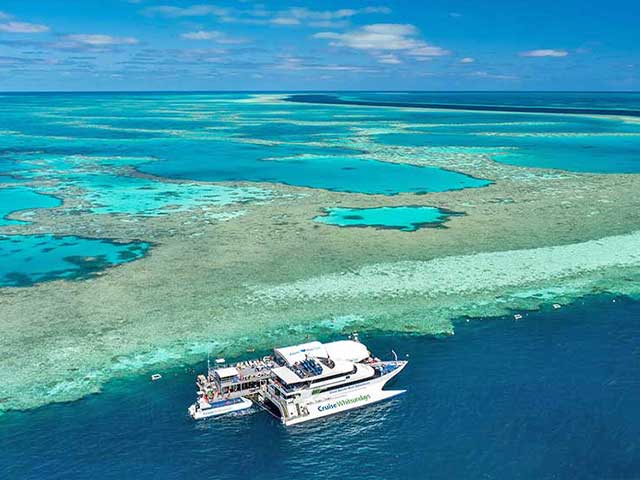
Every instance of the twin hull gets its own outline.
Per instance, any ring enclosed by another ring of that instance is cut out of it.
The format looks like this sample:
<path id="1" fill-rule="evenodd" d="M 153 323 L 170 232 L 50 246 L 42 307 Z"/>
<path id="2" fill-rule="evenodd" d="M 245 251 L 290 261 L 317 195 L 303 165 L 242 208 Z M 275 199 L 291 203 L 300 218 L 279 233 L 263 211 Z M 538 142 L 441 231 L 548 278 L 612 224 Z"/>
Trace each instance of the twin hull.
<path id="1" fill-rule="evenodd" d="M 300 399 L 296 405 L 288 404 L 286 410 L 280 409 L 282 422 L 287 426 L 293 425 L 353 409 L 388 399 L 405 392 L 405 390 L 383 390 L 384 385 L 399 373 L 406 366 L 406 362 L 399 362 L 399 368 L 388 374 L 353 386 L 348 386 L 328 392 L 323 392 L 315 395 L 311 392 Z M 300 410 L 307 409 L 308 414 L 297 415 Z"/>

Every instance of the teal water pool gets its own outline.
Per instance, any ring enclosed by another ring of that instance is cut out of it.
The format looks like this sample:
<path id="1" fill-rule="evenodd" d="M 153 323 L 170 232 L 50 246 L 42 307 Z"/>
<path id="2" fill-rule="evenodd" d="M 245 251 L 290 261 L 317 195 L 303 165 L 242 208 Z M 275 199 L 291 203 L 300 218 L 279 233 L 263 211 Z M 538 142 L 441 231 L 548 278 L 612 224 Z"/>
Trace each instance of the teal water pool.
<path id="1" fill-rule="evenodd" d="M 313 218 L 316 222 L 343 227 L 372 227 L 382 229 L 395 229 L 407 232 L 411 232 L 423 228 L 441 227 L 452 216 L 462 215 L 461 213 L 448 211 L 434 207 L 416 206 L 400 206 L 398 207 L 358 208 L 334 208 L 326 209 L 326 214 Z"/>
<path id="2" fill-rule="evenodd" d="M 62 202 L 53 196 L 40 194 L 28 187 L 9 187 L 0 189 L 0 226 L 9 225 L 25 224 L 27 222 L 15 220 L 10 220 L 6 218 L 9 214 L 18 211 L 45 208 L 52 208 L 60 206 Z"/>
<path id="3" fill-rule="evenodd" d="M 401 193 L 435 192 L 487 186 L 489 181 L 435 167 L 428 167 L 384 162 L 345 154 L 338 150 L 315 154 L 296 154 L 297 148 L 283 148 L 271 151 L 251 145 L 235 146 L 230 142 L 223 146 L 225 162 L 216 156 L 200 154 L 198 150 L 190 150 L 188 159 L 181 153 L 177 153 L 169 160 L 157 161 L 141 165 L 138 169 L 143 172 L 163 177 L 214 182 L 257 182 L 274 183 L 352 193 L 395 195 Z M 273 157 L 279 151 L 282 158 Z"/>
<path id="4" fill-rule="evenodd" d="M 12 287 L 27 286 L 50 280 L 86 278 L 106 268 L 139 259 L 146 255 L 151 245 L 145 242 L 118 243 L 105 239 L 92 239 L 74 236 L 56 236 L 48 234 L 41 235 L 0 235 L 0 287 Z"/>

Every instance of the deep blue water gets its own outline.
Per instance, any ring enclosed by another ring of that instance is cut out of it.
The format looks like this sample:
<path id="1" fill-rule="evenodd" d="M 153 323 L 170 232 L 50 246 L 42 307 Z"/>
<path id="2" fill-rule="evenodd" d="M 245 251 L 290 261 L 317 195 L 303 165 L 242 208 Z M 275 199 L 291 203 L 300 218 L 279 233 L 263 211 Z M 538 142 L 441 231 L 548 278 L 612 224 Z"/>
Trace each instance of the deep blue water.
<path id="1" fill-rule="evenodd" d="M 307 102 L 340 103 L 358 105 L 386 105 L 436 108 L 440 107 L 449 108 L 464 108 L 491 111 L 495 110 L 549 113 L 567 113 L 620 114 L 640 116 L 640 92 L 564 92 L 500 91 L 434 92 L 365 92 L 331 92 L 295 94 L 291 95 L 291 101 Z"/>
<path id="2" fill-rule="evenodd" d="M 0 419 L 0 479 L 166 478 L 265 479 L 281 478 L 338 479 L 377 479 L 381 478 L 420 479 L 483 478 L 494 479 L 572 479 L 637 478 L 640 474 L 640 321 L 640 302 L 604 296 L 583 301 L 569 307 L 526 314 L 520 322 L 510 318 L 474 320 L 458 324 L 455 336 L 443 338 L 381 335 L 364 339 L 380 356 L 394 348 L 403 356 L 409 354 L 410 364 L 395 385 L 409 391 L 392 401 L 296 427 L 285 428 L 263 411 L 195 423 L 186 416 L 185 408 L 194 396 L 193 373 L 184 367 L 165 373 L 163 380 L 151 383 L 147 376 L 113 382 L 102 393 L 74 403 L 55 405 L 24 413 L 12 413 Z"/>
<path id="3" fill-rule="evenodd" d="M 425 107 L 424 111 L 403 111 L 404 118 L 393 118 L 414 126 L 402 132 L 375 135 L 377 143 L 394 146 L 487 148 L 493 160 L 514 165 L 538 168 L 552 168 L 582 172 L 605 173 L 640 173 L 640 126 L 636 123 L 627 123 L 607 118 L 604 114 L 615 115 L 640 116 L 640 93 L 530 92 L 352 92 L 314 95 L 290 95 L 291 100 L 323 106 L 342 103 L 361 112 L 364 107 L 377 105 Z M 371 109 L 382 117 L 395 109 Z M 594 116 L 567 115 L 568 113 L 588 113 Z M 450 109 L 425 110 L 444 105 Z M 509 148 L 509 155 L 497 150 L 503 148 Z"/>

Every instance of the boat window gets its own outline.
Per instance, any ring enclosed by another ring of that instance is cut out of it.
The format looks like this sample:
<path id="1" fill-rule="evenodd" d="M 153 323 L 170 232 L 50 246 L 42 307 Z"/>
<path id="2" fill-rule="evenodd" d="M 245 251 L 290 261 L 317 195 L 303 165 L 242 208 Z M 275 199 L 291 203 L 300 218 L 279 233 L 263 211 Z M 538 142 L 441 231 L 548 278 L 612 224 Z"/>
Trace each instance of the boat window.
<path id="1" fill-rule="evenodd" d="M 310 382 L 311 384 L 315 384 L 329 380 L 345 376 L 346 375 L 345 373 L 341 373 L 335 375 L 323 377 L 318 379 L 315 379 Z M 357 372 L 357 367 L 355 364 L 351 372 L 347 374 L 351 375 Z"/>
<path id="2" fill-rule="evenodd" d="M 319 393 L 320 392 L 325 392 L 334 390 L 342 388 L 367 381 L 371 380 L 372 377 L 366 377 L 368 378 L 363 378 L 351 381 L 351 382 L 342 383 L 337 385 L 324 388 L 322 387 L 318 388 Z"/>

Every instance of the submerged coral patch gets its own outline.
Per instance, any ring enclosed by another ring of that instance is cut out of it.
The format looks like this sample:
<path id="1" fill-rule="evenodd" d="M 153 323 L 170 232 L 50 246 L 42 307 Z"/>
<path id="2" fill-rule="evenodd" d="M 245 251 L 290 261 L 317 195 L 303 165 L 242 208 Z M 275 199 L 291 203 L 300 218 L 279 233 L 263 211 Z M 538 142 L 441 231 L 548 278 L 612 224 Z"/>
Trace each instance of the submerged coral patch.
<path id="1" fill-rule="evenodd" d="M 57 191 L 72 186 L 80 188 L 91 205 L 89 209 L 93 214 L 125 214 L 141 216 L 155 216 L 181 212 L 209 206 L 227 206 L 231 204 L 252 201 L 267 200 L 271 198 L 271 192 L 263 189 L 248 187 L 244 188 L 215 185 L 206 185 L 191 183 L 172 183 L 156 181 L 145 178 L 132 177 L 103 173 L 70 175 L 66 177 L 66 182 L 56 188 Z"/>

